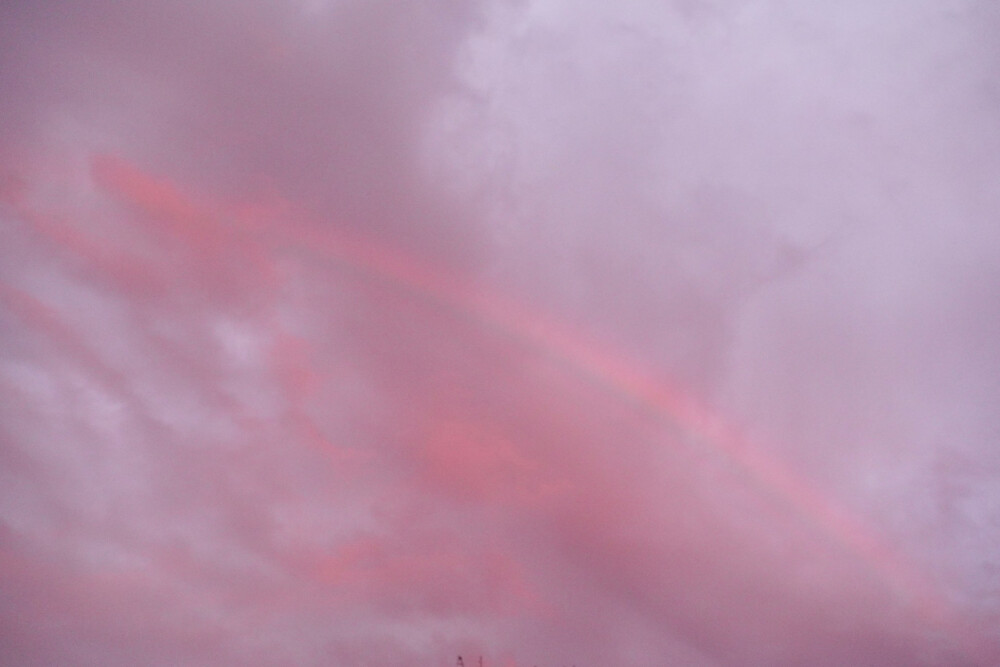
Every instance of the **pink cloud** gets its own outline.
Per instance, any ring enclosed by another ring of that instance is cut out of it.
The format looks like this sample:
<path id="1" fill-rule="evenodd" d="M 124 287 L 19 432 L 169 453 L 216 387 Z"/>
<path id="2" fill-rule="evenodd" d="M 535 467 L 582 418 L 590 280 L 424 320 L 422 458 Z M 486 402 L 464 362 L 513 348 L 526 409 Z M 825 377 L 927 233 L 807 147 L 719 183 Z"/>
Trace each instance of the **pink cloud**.
<path id="1" fill-rule="evenodd" d="M 0 654 L 19 664 L 454 665 L 597 665 L 993 665 L 998 649 L 996 398 L 997 137 L 989 90 L 995 71 L 995 13 L 982 3 L 656 2 L 228 2 L 183 7 L 162 3 L 19 4 L 0 10 L 0 116 L 0 493 Z"/>

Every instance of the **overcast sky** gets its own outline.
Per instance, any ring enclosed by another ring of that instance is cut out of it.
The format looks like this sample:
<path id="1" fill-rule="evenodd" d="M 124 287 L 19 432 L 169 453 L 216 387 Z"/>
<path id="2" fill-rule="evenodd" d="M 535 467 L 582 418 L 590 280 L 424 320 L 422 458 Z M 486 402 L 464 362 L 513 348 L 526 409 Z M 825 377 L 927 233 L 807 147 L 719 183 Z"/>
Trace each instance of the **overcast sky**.
<path id="1" fill-rule="evenodd" d="M 477 665 L 516 667 L 993 665 L 1000 663 L 1000 121 L 1000 5 L 990 0 L 215 0 L 195 3 L 13 0 L 0 8 L 0 663 L 87 665 L 363 665 L 394 667 Z"/>

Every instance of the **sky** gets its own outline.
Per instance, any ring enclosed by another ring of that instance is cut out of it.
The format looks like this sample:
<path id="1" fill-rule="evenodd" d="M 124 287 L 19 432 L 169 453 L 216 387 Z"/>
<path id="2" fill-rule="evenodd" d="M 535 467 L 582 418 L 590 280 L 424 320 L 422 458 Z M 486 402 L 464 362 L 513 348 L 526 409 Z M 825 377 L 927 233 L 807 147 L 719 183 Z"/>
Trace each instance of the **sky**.
<path id="1" fill-rule="evenodd" d="M 0 665 L 355 665 L 495 667 L 966 666 L 1000 664 L 1000 46 L 1000 4 L 987 0 L 208 0 L 200 3 L 10 0 L 0 11 Z"/>

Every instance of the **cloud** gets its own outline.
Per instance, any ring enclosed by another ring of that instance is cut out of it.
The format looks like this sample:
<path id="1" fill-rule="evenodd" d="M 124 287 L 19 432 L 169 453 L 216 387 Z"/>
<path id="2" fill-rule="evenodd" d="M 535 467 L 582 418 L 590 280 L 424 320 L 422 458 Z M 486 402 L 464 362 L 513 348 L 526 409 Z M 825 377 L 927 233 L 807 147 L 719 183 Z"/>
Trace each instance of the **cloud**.
<path id="1" fill-rule="evenodd" d="M 997 655 L 997 366 L 998 146 L 993 5 L 972 0 L 868 3 L 753 0 L 607 3 L 540 0 L 276 3 L 219 1 L 188 8 L 161 3 L 15 3 L 1 10 L 0 186 L 0 581 L 0 641 L 14 661 L 81 664 L 424 664 L 557 665 L 991 665 Z"/>

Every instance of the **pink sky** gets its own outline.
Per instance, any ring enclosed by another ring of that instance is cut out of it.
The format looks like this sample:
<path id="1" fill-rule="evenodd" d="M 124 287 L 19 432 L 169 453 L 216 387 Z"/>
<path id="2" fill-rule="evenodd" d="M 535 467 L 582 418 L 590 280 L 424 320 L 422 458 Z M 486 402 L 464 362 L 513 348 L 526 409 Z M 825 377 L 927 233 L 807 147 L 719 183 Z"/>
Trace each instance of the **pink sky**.
<path id="1" fill-rule="evenodd" d="M 1000 665 L 1000 60 L 1000 11 L 992 0 L 621 0 L 271 0 L 119 3 L 7 1 L 0 10 L 0 665 L 453 665 L 511 667 Z"/>

